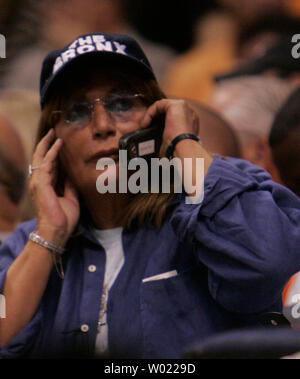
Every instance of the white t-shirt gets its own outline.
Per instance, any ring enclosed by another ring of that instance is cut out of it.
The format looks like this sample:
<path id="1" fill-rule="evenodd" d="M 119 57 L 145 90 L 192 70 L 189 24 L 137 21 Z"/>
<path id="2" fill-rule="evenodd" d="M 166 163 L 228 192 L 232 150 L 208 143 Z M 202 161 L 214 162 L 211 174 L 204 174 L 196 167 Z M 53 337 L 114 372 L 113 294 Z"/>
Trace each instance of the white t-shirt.
<path id="1" fill-rule="evenodd" d="M 108 350 L 108 333 L 107 316 L 106 307 L 108 299 L 109 291 L 116 279 L 124 263 L 124 254 L 122 242 L 122 232 L 123 228 L 119 227 L 105 230 L 92 229 L 92 232 L 104 249 L 106 254 L 106 259 L 105 272 L 99 319 L 98 326 L 98 333 L 96 339 L 96 343 L 95 350 L 96 354 L 100 354 Z"/>

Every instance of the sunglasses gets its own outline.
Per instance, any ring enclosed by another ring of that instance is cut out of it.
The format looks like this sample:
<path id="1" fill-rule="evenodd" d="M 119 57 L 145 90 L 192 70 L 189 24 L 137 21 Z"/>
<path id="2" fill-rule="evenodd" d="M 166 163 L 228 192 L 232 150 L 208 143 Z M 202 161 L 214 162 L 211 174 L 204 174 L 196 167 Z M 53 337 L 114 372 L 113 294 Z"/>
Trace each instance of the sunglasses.
<path id="1" fill-rule="evenodd" d="M 141 93 L 133 94 L 120 94 L 114 93 L 102 98 L 96 98 L 91 102 L 87 101 L 73 102 L 68 105 L 64 110 L 56 110 L 51 113 L 56 114 L 61 114 L 65 123 L 73 126 L 82 127 L 86 126 L 91 120 L 94 112 L 95 104 L 102 104 L 105 110 L 110 114 L 119 122 L 128 122 L 135 111 L 145 106 L 144 97 Z"/>

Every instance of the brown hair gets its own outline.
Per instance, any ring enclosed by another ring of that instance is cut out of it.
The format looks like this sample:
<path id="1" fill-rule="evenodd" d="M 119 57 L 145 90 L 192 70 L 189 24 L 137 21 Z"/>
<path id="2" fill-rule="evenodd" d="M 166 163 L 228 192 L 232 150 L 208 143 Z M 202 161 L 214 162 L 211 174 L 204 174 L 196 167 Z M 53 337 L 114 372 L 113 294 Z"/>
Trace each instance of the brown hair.
<path id="1" fill-rule="evenodd" d="M 88 80 L 95 71 L 99 69 L 99 65 L 93 60 L 89 66 L 88 74 L 82 75 L 82 67 L 78 67 L 74 66 L 73 70 L 68 72 L 62 79 L 58 81 L 52 89 L 42 113 L 37 134 L 37 143 L 47 134 L 48 130 L 54 126 L 59 120 L 59 114 L 53 114 L 53 111 L 63 109 L 64 105 L 75 90 L 81 88 L 89 82 Z M 139 225 L 149 222 L 153 223 L 160 228 L 167 214 L 167 207 L 169 202 L 173 197 L 172 190 L 171 193 L 150 193 L 133 195 L 128 205 L 121 221 L 123 226 L 130 227 L 135 219 Z M 138 72 L 133 65 L 122 64 L 122 72 L 114 72 L 114 79 L 118 80 L 136 93 L 143 93 L 145 99 L 148 106 L 154 102 L 166 97 L 154 79 L 150 78 L 142 72 Z M 63 189 L 64 173 L 60 164 L 56 187 L 57 193 L 62 194 Z M 101 62 L 101 69 L 111 71 L 112 67 L 111 62 L 108 62 L 107 66 Z M 77 77 L 75 82 L 74 77 Z"/>

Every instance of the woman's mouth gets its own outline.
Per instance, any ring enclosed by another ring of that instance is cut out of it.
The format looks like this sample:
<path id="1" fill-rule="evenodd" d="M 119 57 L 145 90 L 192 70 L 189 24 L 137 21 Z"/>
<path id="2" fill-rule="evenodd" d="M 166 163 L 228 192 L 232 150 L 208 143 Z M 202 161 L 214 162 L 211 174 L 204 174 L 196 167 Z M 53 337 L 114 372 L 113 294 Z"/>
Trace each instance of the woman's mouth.
<path id="1" fill-rule="evenodd" d="M 92 155 L 88 158 L 88 162 L 94 162 L 100 160 L 98 159 L 108 158 L 114 160 L 115 162 L 119 161 L 119 150 L 115 148 L 113 148 L 111 149 L 103 150 L 96 153 Z"/>

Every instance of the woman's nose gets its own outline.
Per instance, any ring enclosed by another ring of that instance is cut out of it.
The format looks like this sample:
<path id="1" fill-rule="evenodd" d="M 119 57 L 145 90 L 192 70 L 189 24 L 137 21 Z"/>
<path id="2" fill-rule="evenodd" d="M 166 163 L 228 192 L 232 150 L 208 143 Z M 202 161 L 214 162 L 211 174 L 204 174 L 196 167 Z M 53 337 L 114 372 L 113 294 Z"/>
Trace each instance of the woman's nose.
<path id="1" fill-rule="evenodd" d="M 91 126 L 93 137 L 97 137 L 106 138 L 109 136 L 115 135 L 116 131 L 115 121 L 114 118 L 105 108 L 101 103 L 95 103 L 94 106 L 92 118 L 91 122 Z"/>

